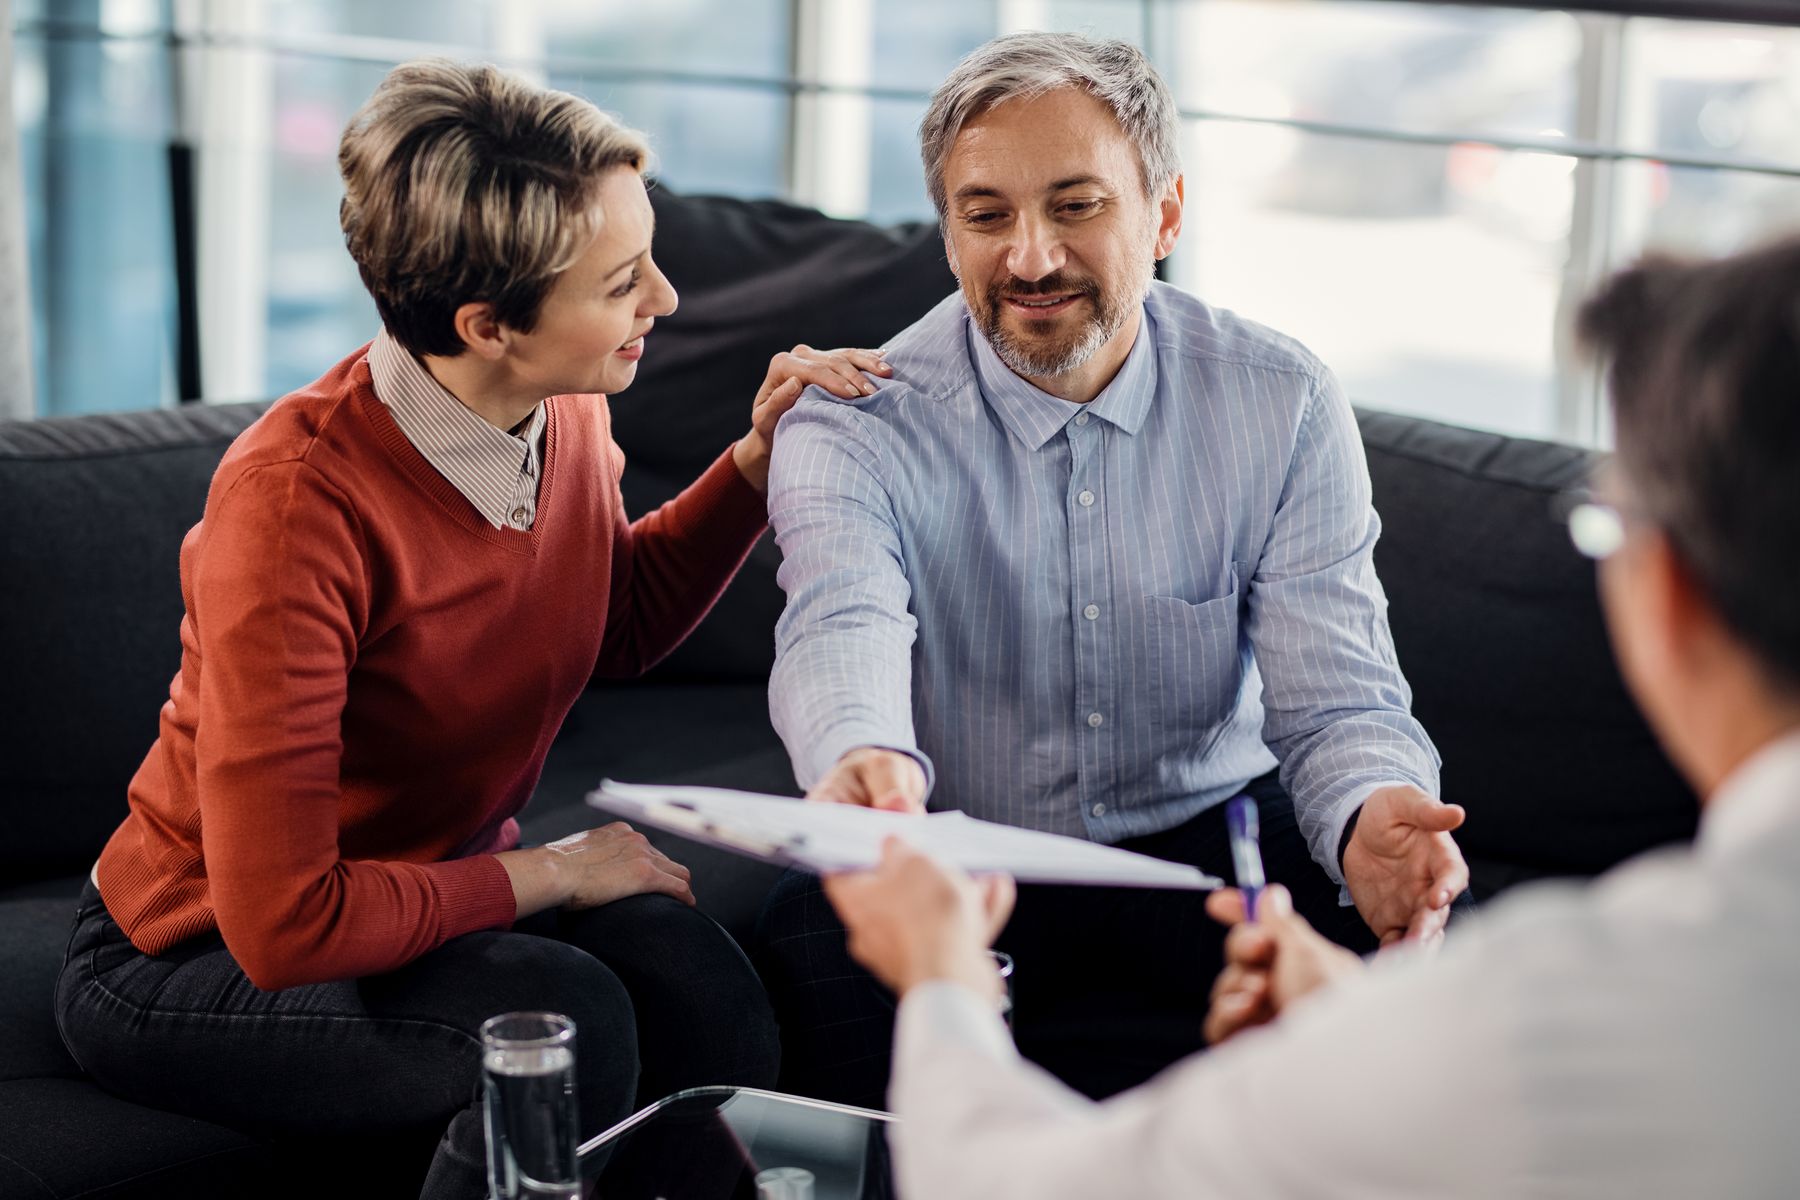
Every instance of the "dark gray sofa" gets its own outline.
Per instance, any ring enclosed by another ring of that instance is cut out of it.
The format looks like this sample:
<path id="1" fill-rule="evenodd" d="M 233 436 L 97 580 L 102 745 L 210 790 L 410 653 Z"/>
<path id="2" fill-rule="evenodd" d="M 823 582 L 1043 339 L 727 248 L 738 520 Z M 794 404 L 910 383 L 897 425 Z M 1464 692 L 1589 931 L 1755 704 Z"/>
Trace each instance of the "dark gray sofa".
<path id="1" fill-rule="evenodd" d="M 259 407 L 228 406 L 0 425 L 0 976 L 0 1198 L 340 1195 L 406 1194 L 430 1145 L 268 1145 L 226 1129 L 113 1099 L 87 1080 L 60 1045 L 49 1002 L 79 881 L 124 811 L 124 785 L 150 743 L 178 654 L 177 545 L 200 512 L 210 472 L 229 441 L 256 417 Z M 1594 873 L 1653 844 L 1692 835 L 1694 806 L 1622 694 L 1599 621 L 1590 566 L 1576 556 L 1552 516 L 1552 499 L 1591 466 L 1586 452 L 1375 413 L 1361 415 L 1385 536 L 1377 553 L 1402 662 L 1416 689 L 1416 710 L 1443 750 L 1445 795 L 1471 810 L 1463 839 L 1481 899 L 1535 876 Z M 661 322 L 638 384 L 616 402 L 616 431 L 631 460 L 624 482 L 634 512 L 666 499 L 741 430 L 769 354 L 792 343 L 877 345 L 953 287 L 933 228 L 879 229 L 777 204 L 657 195 L 659 258 L 683 295 L 680 312 Z M 527 837 L 546 840 L 591 822 L 579 798 L 601 776 L 795 791 L 786 757 L 768 724 L 765 697 L 779 597 L 774 546 L 766 539 L 712 616 L 686 645 L 642 682 L 594 687 L 571 714 L 524 821 Z M 701 905 L 745 938 L 773 871 L 670 839 L 665 844 L 693 868 Z"/>

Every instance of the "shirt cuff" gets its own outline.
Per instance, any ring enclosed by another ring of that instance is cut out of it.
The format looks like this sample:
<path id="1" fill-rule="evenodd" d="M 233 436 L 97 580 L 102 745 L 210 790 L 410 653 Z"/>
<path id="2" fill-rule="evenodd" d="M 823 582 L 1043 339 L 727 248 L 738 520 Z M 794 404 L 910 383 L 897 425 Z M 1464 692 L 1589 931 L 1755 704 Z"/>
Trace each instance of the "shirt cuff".
<path id="1" fill-rule="evenodd" d="M 866 748 L 885 750 L 906 755 L 919 764 L 925 775 L 925 798 L 929 799 L 935 783 L 935 768 L 930 758 L 914 746 L 902 744 L 900 739 L 887 737 L 866 727 L 844 726 L 827 732 L 817 742 L 813 761 L 816 773 L 811 781 L 801 781 L 807 789 L 824 777 L 847 754 L 854 750 Z"/>
<path id="2" fill-rule="evenodd" d="M 1339 903 L 1341 907 L 1353 904 L 1342 869 L 1343 852 L 1347 849 L 1346 831 L 1352 819 L 1375 791 L 1390 787 L 1418 787 L 1414 782 L 1396 779 L 1365 784 L 1358 787 L 1341 799 L 1327 823 L 1325 845 L 1335 849 L 1330 861 L 1321 864 L 1332 879 L 1340 884 Z"/>

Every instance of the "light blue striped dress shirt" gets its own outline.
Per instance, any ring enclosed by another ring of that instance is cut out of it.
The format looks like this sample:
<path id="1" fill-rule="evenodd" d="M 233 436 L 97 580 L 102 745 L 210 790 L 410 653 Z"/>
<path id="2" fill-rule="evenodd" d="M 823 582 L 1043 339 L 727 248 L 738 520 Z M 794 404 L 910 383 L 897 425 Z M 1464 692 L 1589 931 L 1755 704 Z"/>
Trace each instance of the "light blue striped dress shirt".
<path id="1" fill-rule="evenodd" d="M 972 323 L 961 295 L 952 295 L 887 345 L 894 374 L 870 398 L 844 403 L 811 389 L 778 427 L 768 510 L 784 559 L 779 578 L 789 600 L 778 626 L 770 710 L 803 786 L 810 787 L 849 749 L 873 744 L 918 754 L 933 779 L 930 807 L 1109 843 L 1171 828 L 1227 798 L 1277 763 L 1313 856 L 1340 883 L 1335 847 L 1350 814 L 1374 787 L 1401 781 L 1437 794 L 1437 752 L 1409 709 L 1411 694 L 1397 663 L 1371 553 L 1380 531 L 1354 415 L 1330 371 L 1295 341 L 1156 283 L 1128 359 L 1104 392 L 1084 406 L 1049 396 L 1007 369 Z"/>

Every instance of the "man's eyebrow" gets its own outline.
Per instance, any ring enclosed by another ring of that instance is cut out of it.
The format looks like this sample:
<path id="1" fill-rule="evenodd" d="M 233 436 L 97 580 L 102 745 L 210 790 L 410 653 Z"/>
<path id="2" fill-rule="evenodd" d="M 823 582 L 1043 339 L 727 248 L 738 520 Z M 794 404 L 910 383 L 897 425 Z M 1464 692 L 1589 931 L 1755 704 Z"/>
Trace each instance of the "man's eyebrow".
<path id="1" fill-rule="evenodd" d="M 1048 190 L 1054 192 L 1066 190 L 1071 188 L 1089 186 L 1097 186 L 1106 190 L 1111 190 L 1111 184 L 1101 177 L 1091 174 L 1085 174 L 1066 178 L 1054 182 Z"/>
<path id="2" fill-rule="evenodd" d="M 1084 186 L 1097 186 L 1108 191 L 1112 190 L 1111 184 L 1101 177 L 1091 174 L 1083 174 L 1058 180 L 1052 183 L 1046 190 L 1053 193 Z M 1002 198 L 1002 193 L 994 187 L 975 184 L 970 184 L 958 189 L 952 198 L 958 201 L 974 198 Z"/>

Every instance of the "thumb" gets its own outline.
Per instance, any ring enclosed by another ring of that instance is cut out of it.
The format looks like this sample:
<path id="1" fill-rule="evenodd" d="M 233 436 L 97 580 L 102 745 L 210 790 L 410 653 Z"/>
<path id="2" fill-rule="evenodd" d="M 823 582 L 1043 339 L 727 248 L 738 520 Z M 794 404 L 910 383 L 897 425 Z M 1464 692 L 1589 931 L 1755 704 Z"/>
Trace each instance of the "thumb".
<path id="1" fill-rule="evenodd" d="M 827 776 L 806 793 L 804 799 L 809 802 L 853 805 L 857 803 L 856 799 L 835 776 Z"/>
<path id="2" fill-rule="evenodd" d="M 1461 826 L 1466 818 L 1466 811 L 1459 805 L 1450 805 L 1429 797 L 1424 797 L 1414 807 L 1414 822 L 1421 828 L 1431 832 L 1449 832 Z"/>
<path id="3" fill-rule="evenodd" d="M 1294 912 L 1291 895 L 1283 885 L 1273 884 L 1265 888 L 1258 898 L 1258 916 L 1259 922 L 1271 920 L 1286 921 L 1294 916 Z"/>
<path id="4" fill-rule="evenodd" d="M 1007 924 L 1016 901 L 1016 886 L 1012 876 L 1005 874 L 994 874 L 978 877 L 977 882 L 988 927 L 988 936 L 990 943 Z"/>
<path id="5" fill-rule="evenodd" d="M 777 417 L 793 406 L 805 386 L 797 377 L 790 377 L 754 406 L 769 417 Z"/>
<path id="6" fill-rule="evenodd" d="M 1287 947 L 1319 937 L 1304 917 L 1294 910 L 1291 894 L 1282 885 L 1270 885 L 1258 900 L 1258 923 L 1275 941 L 1279 952 L 1284 952 Z"/>
<path id="7" fill-rule="evenodd" d="M 864 766 L 861 773 L 863 785 L 873 807 L 885 811 L 913 812 L 918 810 L 916 766 L 908 759 L 891 756 L 884 756 Z"/>
<path id="8" fill-rule="evenodd" d="M 1243 895 L 1237 888 L 1223 887 L 1214 890 L 1205 900 L 1205 910 L 1210 917 L 1222 925 L 1231 926 L 1243 922 L 1246 917 Z"/>
<path id="9" fill-rule="evenodd" d="M 1265 929 L 1278 945 L 1283 944 L 1295 934 L 1309 928 L 1304 919 L 1295 912 L 1291 895 L 1284 886 L 1276 884 L 1267 886 L 1259 898 L 1257 909 L 1257 924 Z"/>

